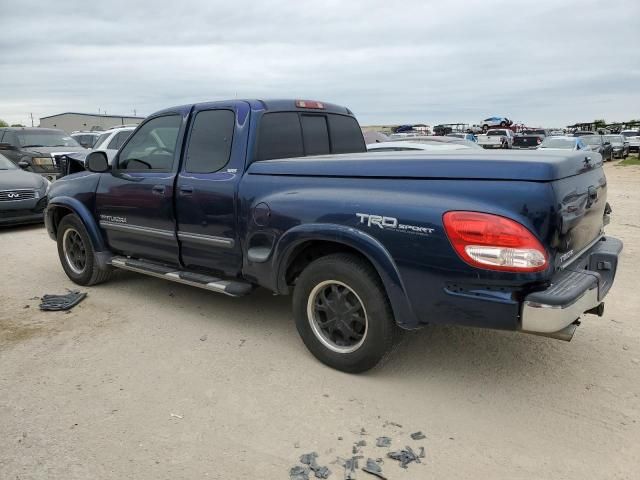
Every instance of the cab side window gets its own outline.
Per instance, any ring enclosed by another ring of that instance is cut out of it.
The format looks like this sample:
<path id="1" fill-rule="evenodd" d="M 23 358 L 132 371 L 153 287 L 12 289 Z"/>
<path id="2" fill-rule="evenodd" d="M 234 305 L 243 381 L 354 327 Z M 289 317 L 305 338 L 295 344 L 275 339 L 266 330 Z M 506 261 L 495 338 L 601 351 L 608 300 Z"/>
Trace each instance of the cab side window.
<path id="1" fill-rule="evenodd" d="M 168 115 L 151 119 L 138 129 L 131 139 L 119 153 L 117 167 L 120 170 L 168 172 L 172 170 L 177 141 L 182 119 L 180 115 Z"/>
<path id="2" fill-rule="evenodd" d="M 210 110 L 198 112 L 195 117 L 188 142 L 185 171 L 192 173 L 212 173 L 218 171 L 227 165 L 230 157 L 235 121 L 234 111 L 229 110 Z"/>

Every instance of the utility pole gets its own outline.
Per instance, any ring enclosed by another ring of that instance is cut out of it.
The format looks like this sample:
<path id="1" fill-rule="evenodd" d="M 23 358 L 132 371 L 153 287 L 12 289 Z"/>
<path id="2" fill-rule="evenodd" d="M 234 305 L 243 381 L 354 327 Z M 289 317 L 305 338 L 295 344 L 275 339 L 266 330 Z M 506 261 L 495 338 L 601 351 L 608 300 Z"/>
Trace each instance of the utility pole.
<path id="1" fill-rule="evenodd" d="M 34 114 L 30 113 L 31 125 L 31 127 L 34 127 L 34 124 L 33 115 Z"/>
<path id="2" fill-rule="evenodd" d="M 137 112 L 135 108 L 133 109 L 134 117 L 137 116 Z"/>

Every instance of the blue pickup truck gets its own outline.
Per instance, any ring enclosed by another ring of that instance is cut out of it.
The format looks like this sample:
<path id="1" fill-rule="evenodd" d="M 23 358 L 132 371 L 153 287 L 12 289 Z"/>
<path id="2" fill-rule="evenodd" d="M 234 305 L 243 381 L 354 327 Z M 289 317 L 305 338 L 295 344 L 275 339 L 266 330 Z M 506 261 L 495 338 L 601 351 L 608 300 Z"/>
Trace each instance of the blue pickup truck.
<path id="1" fill-rule="evenodd" d="M 456 151 L 449 153 L 407 152 L 367 153 L 360 128 L 350 109 L 326 103 L 296 100 L 232 100 L 174 107 L 149 116 L 131 135 L 110 164 L 102 151 L 88 154 L 85 171 L 66 176 L 51 185 L 45 218 L 48 232 L 57 243 L 60 260 L 69 279 L 83 286 L 106 281 L 116 269 L 129 270 L 233 296 L 247 295 L 259 285 L 281 295 L 292 294 L 295 323 L 305 345 L 323 363 L 346 372 L 362 372 L 376 365 L 391 348 L 398 327 L 411 330 L 429 324 L 453 324 L 525 332 L 570 340 L 583 313 L 602 315 L 604 298 L 613 284 L 622 243 L 603 234 L 611 212 L 606 199 L 607 186 L 600 155 L 590 152 L 514 152 Z"/>

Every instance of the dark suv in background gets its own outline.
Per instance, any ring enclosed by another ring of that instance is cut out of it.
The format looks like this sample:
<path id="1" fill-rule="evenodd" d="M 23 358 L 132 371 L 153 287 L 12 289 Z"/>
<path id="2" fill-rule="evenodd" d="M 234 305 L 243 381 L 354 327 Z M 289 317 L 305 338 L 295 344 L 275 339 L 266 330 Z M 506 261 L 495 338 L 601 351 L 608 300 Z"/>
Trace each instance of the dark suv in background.
<path id="1" fill-rule="evenodd" d="M 9 128 L 0 128 L 0 153 L 25 170 L 40 174 L 50 180 L 57 178 L 62 173 L 62 157 L 68 153 L 83 151 L 84 149 L 81 145 L 64 131 L 55 129 L 37 128 L 13 127 Z"/>
<path id="2" fill-rule="evenodd" d="M 590 150 L 600 153 L 602 157 L 603 161 L 611 161 L 613 158 L 613 147 L 609 141 L 605 139 L 602 135 L 598 134 L 593 134 L 589 135 L 579 136 L 587 145 Z"/>

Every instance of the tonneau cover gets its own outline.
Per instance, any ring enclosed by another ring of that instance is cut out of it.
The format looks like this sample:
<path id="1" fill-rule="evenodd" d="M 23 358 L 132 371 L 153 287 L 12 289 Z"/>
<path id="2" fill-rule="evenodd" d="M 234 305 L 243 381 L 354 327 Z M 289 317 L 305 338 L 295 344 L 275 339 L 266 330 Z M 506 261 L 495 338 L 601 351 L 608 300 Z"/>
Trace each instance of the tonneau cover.
<path id="1" fill-rule="evenodd" d="M 601 166 L 602 162 L 600 155 L 594 152 L 585 152 L 505 151 L 495 152 L 475 150 L 463 151 L 457 150 L 450 152 L 407 151 L 393 152 L 375 152 L 335 155 L 316 156 L 260 161 L 254 162 L 248 170 L 248 174 L 272 175 L 346 177 L 464 179 L 502 180 L 552 181 L 580 174 Z"/>

